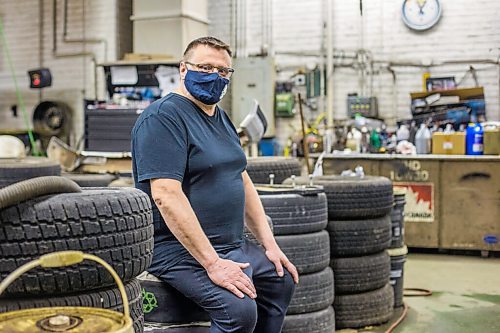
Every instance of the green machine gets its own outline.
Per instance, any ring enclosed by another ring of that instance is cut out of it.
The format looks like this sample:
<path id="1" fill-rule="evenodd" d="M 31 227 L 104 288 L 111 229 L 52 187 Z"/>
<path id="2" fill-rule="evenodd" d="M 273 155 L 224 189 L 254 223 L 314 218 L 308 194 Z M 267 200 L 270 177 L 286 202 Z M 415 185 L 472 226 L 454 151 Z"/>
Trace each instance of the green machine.
<path id="1" fill-rule="evenodd" d="M 288 92 L 284 92 L 282 93 L 277 93 L 275 96 L 275 108 L 276 116 L 279 117 L 294 117 L 295 113 L 294 107 L 295 101 L 295 97 L 292 93 Z"/>
<path id="2" fill-rule="evenodd" d="M 323 84 L 323 94 L 326 94 L 327 85 L 326 84 L 326 71 L 321 72 L 319 68 L 317 68 L 307 73 L 305 79 L 306 87 L 306 96 L 309 100 L 309 98 L 319 97 L 321 94 L 321 89 Z"/>

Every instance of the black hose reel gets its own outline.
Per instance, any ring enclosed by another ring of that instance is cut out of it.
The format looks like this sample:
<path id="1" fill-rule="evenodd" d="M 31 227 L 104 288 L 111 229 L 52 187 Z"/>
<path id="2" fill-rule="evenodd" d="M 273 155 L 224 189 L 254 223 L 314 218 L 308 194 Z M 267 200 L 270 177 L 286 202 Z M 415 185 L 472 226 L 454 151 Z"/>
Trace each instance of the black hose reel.
<path id="1" fill-rule="evenodd" d="M 52 136 L 58 136 L 64 133 L 69 123 L 69 108 L 65 104 L 58 102 L 44 101 L 37 105 L 33 114 L 33 121 L 34 131 L 41 136 L 51 137 Z"/>

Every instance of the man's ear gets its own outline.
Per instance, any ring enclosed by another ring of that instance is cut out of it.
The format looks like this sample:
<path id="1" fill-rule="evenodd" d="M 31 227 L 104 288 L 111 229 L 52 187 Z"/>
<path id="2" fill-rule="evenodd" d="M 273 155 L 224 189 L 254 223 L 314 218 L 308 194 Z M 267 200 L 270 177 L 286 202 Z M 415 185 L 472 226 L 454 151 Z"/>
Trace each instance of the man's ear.
<path id="1" fill-rule="evenodd" d="M 184 62 L 180 62 L 179 67 L 179 72 L 181 80 L 184 80 L 184 78 L 187 72 L 187 68 L 185 63 Z"/>

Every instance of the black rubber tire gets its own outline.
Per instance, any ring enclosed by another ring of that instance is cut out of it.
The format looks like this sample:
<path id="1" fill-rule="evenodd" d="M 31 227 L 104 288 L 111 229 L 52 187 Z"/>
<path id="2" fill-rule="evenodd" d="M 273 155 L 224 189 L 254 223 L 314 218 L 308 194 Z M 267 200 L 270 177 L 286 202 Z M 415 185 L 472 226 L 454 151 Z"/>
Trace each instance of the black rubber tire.
<path id="1" fill-rule="evenodd" d="M 0 159 L 0 188 L 7 186 L 20 181 L 43 176 L 59 176 L 61 173 L 61 169 L 59 164 L 46 158 L 36 157 L 28 157 L 20 159 Z"/>
<path id="2" fill-rule="evenodd" d="M 388 248 L 391 242 L 391 223 L 390 216 L 383 216 L 385 217 L 362 220 L 338 221 L 329 221 L 327 228 L 330 235 L 330 248 L 332 257 L 346 257 L 366 255 L 380 252 Z"/>
<path id="3" fill-rule="evenodd" d="M 271 217 L 273 221 L 275 235 L 286 235 L 307 233 L 319 231 L 325 229 L 328 222 L 328 216 L 326 196 L 323 192 L 313 195 L 289 194 L 265 195 L 259 195 L 267 215 Z"/>
<path id="4" fill-rule="evenodd" d="M 127 281 L 140 274 L 150 265 L 153 251 L 153 229 L 150 198 L 143 192 L 132 188 L 99 188 L 95 189 L 85 189 L 80 193 L 67 193 L 33 199 L 0 211 L 0 279 L 4 278 L 16 268 L 44 254 L 64 250 L 79 250 L 99 256 L 106 261 L 115 269 L 122 280 Z M 114 284 L 110 274 L 100 265 L 85 260 L 84 263 L 63 268 L 47 269 L 38 268 L 25 273 L 8 288 L 6 293 L 27 295 L 71 293 L 104 287 Z"/>
<path id="5" fill-rule="evenodd" d="M 335 332 L 335 315 L 334 310 L 330 305 L 328 307 L 320 311 L 302 314 L 290 315 L 285 316 L 284 324 L 281 333 L 331 333 Z"/>
<path id="6" fill-rule="evenodd" d="M 332 268 L 328 267 L 321 271 L 314 273 L 300 275 L 299 282 L 296 288 L 286 315 L 314 312 L 325 308 L 331 305 L 334 300 L 334 276 Z"/>
<path id="7" fill-rule="evenodd" d="M 0 313 L 24 309 L 47 307 L 72 306 L 78 306 L 98 308 L 102 308 L 116 311 L 123 312 L 123 302 L 118 287 L 103 289 L 62 296 L 53 296 L 47 295 L 43 298 L 18 298 L 0 299 Z M 143 332 L 144 318 L 142 306 L 142 302 L 141 287 L 137 279 L 133 279 L 124 284 L 129 303 L 130 313 L 134 326 L 135 332 L 138 333 Z"/>
<path id="8" fill-rule="evenodd" d="M 257 157 L 255 158 L 247 158 L 247 167 L 246 169 L 254 184 L 270 184 L 269 174 L 274 174 L 274 184 L 280 184 L 287 178 L 293 175 L 300 176 L 301 172 L 301 165 L 298 159 L 282 157 Z"/>
<path id="9" fill-rule="evenodd" d="M 145 322 L 169 324 L 199 322 L 209 321 L 208 313 L 199 306 L 168 284 L 161 281 L 151 274 L 145 272 L 138 277 L 143 291 L 143 301 Z"/>
<path id="10" fill-rule="evenodd" d="M 335 291 L 337 295 L 359 293 L 375 290 L 381 288 L 389 282 L 391 266 L 390 258 L 386 250 L 376 254 L 361 257 L 341 258 L 331 258 L 330 265 L 335 273 Z"/>
<path id="11" fill-rule="evenodd" d="M 336 318 L 336 324 L 337 328 L 357 328 L 385 323 L 390 319 L 393 313 L 393 305 L 394 299 L 393 290 L 388 282 L 383 288 L 364 293 L 348 295 L 336 295 L 334 303 Z"/>
<path id="12" fill-rule="evenodd" d="M 112 174 L 94 174 L 72 173 L 67 173 L 63 172 L 62 175 L 64 177 L 72 180 L 82 187 L 104 187 L 108 186 L 112 182 L 117 179 L 117 176 Z"/>
<path id="13" fill-rule="evenodd" d="M 276 236 L 275 238 L 282 251 L 295 266 L 300 274 L 312 273 L 320 271 L 329 266 L 330 255 L 329 236 L 327 232 L 323 230 L 318 232 L 298 235 L 286 235 Z"/>
<path id="14" fill-rule="evenodd" d="M 342 218 L 345 219 L 358 219 L 379 217 L 387 215 L 391 210 L 393 206 L 393 194 L 392 183 L 388 178 L 375 176 L 356 177 L 338 176 L 322 176 L 313 178 L 313 185 L 323 185 L 328 201 L 328 212 L 330 220 Z M 300 177 L 296 179 L 296 184 L 310 184 L 309 178 Z M 283 183 L 288 184 L 292 183 L 292 179 L 288 179 Z"/>

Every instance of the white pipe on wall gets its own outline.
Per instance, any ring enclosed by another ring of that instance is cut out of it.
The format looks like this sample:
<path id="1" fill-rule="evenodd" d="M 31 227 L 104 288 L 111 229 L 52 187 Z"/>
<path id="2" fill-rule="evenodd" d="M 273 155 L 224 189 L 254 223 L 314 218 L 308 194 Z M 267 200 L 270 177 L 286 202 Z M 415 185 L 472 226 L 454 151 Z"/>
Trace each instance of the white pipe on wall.
<path id="1" fill-rule="evenodd" d="M 266 1 L 267 7 L 267 14 L 268 18 L 267 19 L 268 25 L 268 29 L 267 33 L 268 37 L 268 46 L 269 54 L 274 57 L 274 53 L 273 26 L 273 2 L 271 1 Z"/>
<path id="2" fill-rule="evenodd" d="M 333 59 L 333 24 L 332 20 L 333 10 L 333 0 L 327 0 L 327 7 L 326 14 L 327 12 L 326 38 L 327 60 L 327 125 L 329 129 L 333 128 Z"/>
<path id="3" fill-rule="evenodd" d="M 327 16 L 325 8 L 326 6 L 326 0 L 321 0 L 321 11 L 322 15 L 321 26 L 321 44 L 319 52 L 319 63 L 320 77 L 324 76 L 325 71 L 326 49 L 325 42 L 326 24 Z M 321 112 L 325 112 L 325 80 L 321 79 L 320 82 L 320 96 L 318 100 L 318 108 Z"/>

